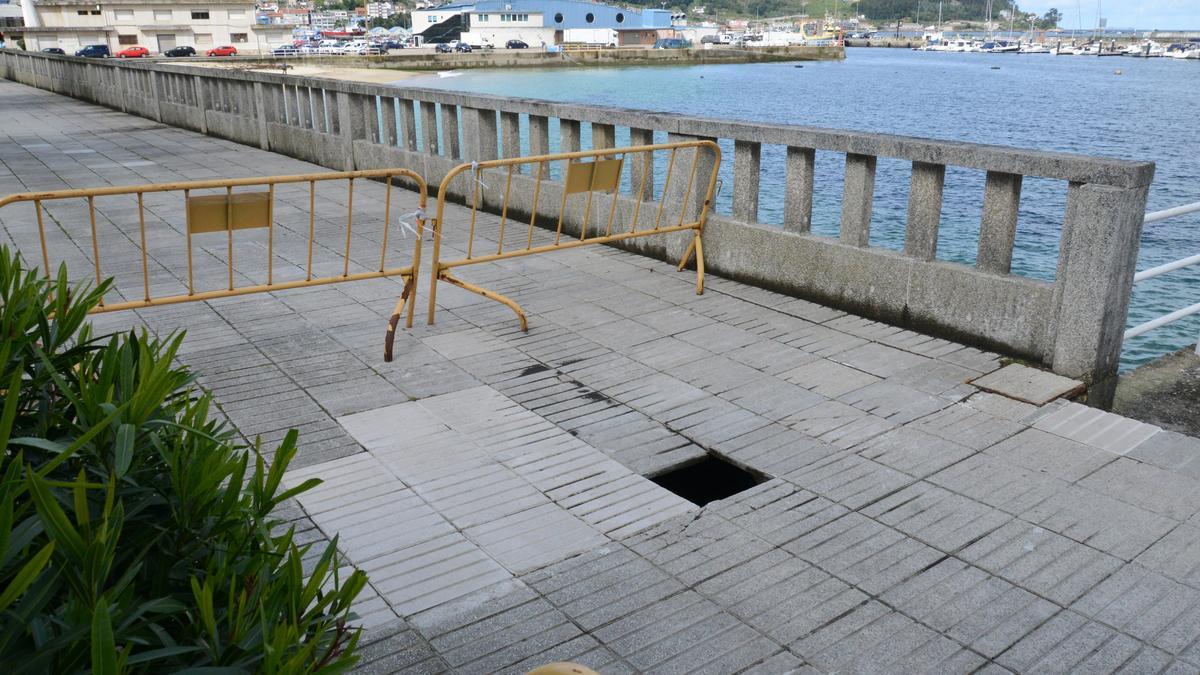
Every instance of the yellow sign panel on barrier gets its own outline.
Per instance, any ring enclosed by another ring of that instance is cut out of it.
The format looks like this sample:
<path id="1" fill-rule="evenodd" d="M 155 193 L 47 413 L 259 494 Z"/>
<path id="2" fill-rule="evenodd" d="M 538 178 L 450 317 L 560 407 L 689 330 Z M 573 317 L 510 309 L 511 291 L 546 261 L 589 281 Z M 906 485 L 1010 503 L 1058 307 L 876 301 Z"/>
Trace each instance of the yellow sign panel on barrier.
<path id="1" fill-rule="evenodd" d="M 187 198 L 187 217 L 188 231 L 193 234 L 243 229 L 266 228 L 270 226 L 273 201 L 271 193 L 259 191 L 226 195 L 196 196 Z"/>
<path id="2" fill-rule="evenodd" d="M 591 191 L 611 192 L 617 189 L 618 183 L 623 162 L 619 159 L 609 159 L 590 162 L 573 162 L 569 164 L 566 182 L 566 190 L 567 194 Z"/>

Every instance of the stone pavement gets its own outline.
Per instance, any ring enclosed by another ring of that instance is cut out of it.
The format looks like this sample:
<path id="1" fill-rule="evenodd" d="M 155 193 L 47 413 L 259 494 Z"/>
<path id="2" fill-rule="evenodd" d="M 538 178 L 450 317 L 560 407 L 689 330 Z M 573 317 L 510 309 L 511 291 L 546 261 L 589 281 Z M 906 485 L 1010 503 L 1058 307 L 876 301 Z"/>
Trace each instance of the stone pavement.
<path id="1" fill-rule="evenodd" d="M 377 280 L 97 316 L 101 330 L 144 325 L 155 331 L 189 330 L 182 355 L 244 438 L 272 447 L 291 426 L 301 430 L 301 450 L 288 482 L 319 476 L 325 482 L 283 511 L 306 542 L 338 538 L 345 560 L 371 575 L 357 608 L 364 625 L 362 672 L 514 672 L 564 658 L 607 672 L 915 672 L 1200 671 L 1200 441 L 1060 399 L 1038 406 L 1002 392 L 1029 382 L 1036 397 L 1063 385 L 1020 371 L 988 378 L 989 392 L 969 383 L 1004 366 L 999 356 L 712 276 L 704 296 L 695 296 L 691 276 L 658 261 L 599 246 L 466 268 L 463 277 L 516 298 L 530 314 L 530 331 L 521 334 L 509 309 L 442 284 L 437 324 L 399 334 L 393 364 L 381 361 L 382 331 L 401 285 Z M 0 81 L 0 192 L 316 171 L 320 167 Z M 646 478 L 713 454 L 756 473 L 761 484 L 700 508 Z M 181 205 L 164 198 L 153 203 L 153 283 L 178 286 Z M 137 248 L 118 244 L 131 235 L 128 204 L 100 208 L 120 292 L 135 298 L 141 282 Z M 77 276 L 90 273 L 84 209 L 53 206 L 52 245 Z M 280 194 L 276 271 L 295 274 L 301 263 L 291 194 Z M 0 209 L 1 240 L 37 259 L 32 210 Z M 237 245 L 238 275 L 253 279 L 263 242 L 249 235 Z M 202 249 L 207 283 L 224 275 L 222 244 Z M 355 269 L 372 265 L 371 228 L 356 229 Z M 344 195 L 332 191 L 321 228 L 332 233 Z M 371 183 L 354 202 L 364 210 L 384 189 Z M 453 251 L 462 234 L 448 226 L 445 245 Z"/>

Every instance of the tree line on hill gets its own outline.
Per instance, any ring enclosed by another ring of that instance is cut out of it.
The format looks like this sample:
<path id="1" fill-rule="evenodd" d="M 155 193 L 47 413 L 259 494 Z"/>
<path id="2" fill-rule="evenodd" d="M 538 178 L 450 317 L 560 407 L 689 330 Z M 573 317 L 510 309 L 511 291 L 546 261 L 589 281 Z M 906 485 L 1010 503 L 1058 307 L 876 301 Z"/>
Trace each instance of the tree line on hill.
<path id="1" fill-rule="evenodd" d="M 919 21 L 924 24 L 936 23 L 940 0 L 684 0 L 675 0 L 674 8 L 693 14 L 702 6 L 705 16 L 726 17 L 764 18 L 805 14 L 814 17 L 834 15 L 846 18 L 862 15 L 872 22 L 890 24 L 899 21 Z M 988 0 L 941 0 L 941 14 L 944 21 L 982 21 L 987 19 Z M 1032 20 L 1039 28 L 1054 28 L 1061 19 L 1061 13 L 1056 9 L 1051 9 L 1042 16 L 1021 12 L 1018 7 L 1017 22 L 1027 27 Z M 999 20 L 1001 12 L 1013 11 L 1014 0 L 991 0 L 993 20 Z M 662 0 L 631 0 L 633 4 L 651 7 L 662 7 Z"/>

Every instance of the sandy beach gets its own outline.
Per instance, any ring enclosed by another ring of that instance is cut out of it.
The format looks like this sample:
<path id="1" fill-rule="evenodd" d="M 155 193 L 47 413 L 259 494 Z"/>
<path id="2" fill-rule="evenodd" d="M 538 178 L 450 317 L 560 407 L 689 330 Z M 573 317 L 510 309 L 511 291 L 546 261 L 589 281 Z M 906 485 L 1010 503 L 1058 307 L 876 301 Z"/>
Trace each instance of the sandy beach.
<path id="1" fill-rule="evenodd" d="M 369 68 L 335 67 L 319 65 L 297 65 L 289 62 L 285 71 L 278 67 L 248 66 L 238 64 L 218 63 L 188 63 L 188 65 L 198 65 L 278 74 L 284 72 L 289 75 L 379 84 L 387 84 L 417 77 L 430 76 L 429 72 L 408 71 L 386 68 Z"/>
<path id="2" fill-rule="evenodd" d="M 377 68 L 332 67 L 315 65 L 296 65 L 288 64 L 287 74 L 292 75 L 371 83 L 376 84 L 385 84 L 417 77 L 427 77 L 431 73 Z M 281 71 L 277 68 L 253 68 L 257 71 L 277 73 Z"/>

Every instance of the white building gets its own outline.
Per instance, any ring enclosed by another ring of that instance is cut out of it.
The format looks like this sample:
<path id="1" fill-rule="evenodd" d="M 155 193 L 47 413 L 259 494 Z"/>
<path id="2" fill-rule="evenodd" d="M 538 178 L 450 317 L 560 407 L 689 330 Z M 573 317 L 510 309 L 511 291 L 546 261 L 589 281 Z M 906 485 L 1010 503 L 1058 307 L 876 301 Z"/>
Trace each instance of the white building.
<path id="1" fill-rule="evenodd" d="M 369 19 L 389 17 L 396 13 L 396 6 L 391 2 L 383 1 L 385 2 L 371 2 L 367 3 L 367 16 Z"/>
<path id="2" fill-rule="evenodd" d="M 105 44 L 114 52 L 128 46 L 141 45 L 154 52 L 162 52 L 177 46 L 193 46 L 199 54 L 215 46 L 232 45 L 240 51 L 252 53 L 290 40 L 290 28 L 257 23 L 255 2 L 229 0 L 191 4 L 162 0 L 108 0 L 101 2 L 78 0 L 26 0 L 25 4 L 25 38 L 27 48 L 35 51 L 50 47 L 62 48 L 69 53 L 85 45 Z"/>
<path id="3" fill-rule="evenodd" d="M 311 12 L 311 25 L 314 30 L 323 31 L 331 31 L 345 28 L 349 23 L 349 13 L 344 10 L 321 10 Z"/>
<path id="4" fill-rule="evenodd" d="M 627 45 L 650 45 L 671 27 L 671 12 L 659 9 L 626 8 L 576 0 L 478 0 L 471 3 L 457 3 L 417 10 L 412 13 L 412 31 L 428 41 L 437 42 L 459 39 L 472 45 L 502 47 L 510 40 L 520 40 L 533 47 L 569 43 L 585 43 Z"/>

